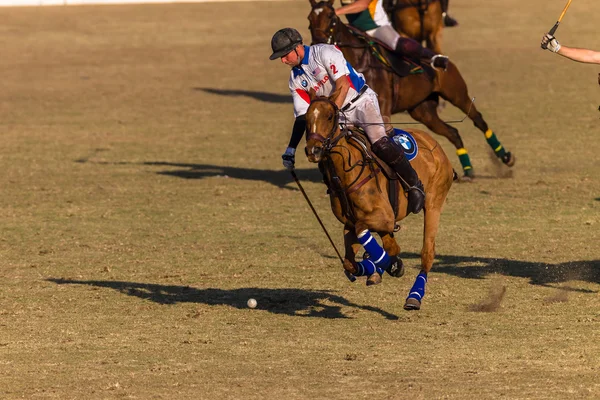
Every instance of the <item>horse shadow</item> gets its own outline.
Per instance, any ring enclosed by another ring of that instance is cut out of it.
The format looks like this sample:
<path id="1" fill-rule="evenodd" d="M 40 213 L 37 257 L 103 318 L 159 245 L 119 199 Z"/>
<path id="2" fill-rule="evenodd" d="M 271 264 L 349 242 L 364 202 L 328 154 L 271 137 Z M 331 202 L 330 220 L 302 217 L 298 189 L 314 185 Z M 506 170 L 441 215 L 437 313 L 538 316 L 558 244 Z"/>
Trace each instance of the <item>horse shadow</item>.
<path id="1" fill-rule="evenodd" d="M 156 166 L 177 167 L 182 169 L 176 170 L 167 170 L 155 172 L 158 174 L 186 179 L 201 179 L 219 176 L 245 180 L 262 181 L 272 184 L 280 188 L 289 188 L 287 185 L 294 181 L 289 171 L 285 170 L 278 170 L 258 169 L 211 165 L 209 164 L 195 164 L 152 161 L 150 162 L 144 162 L 143 165 Z M 315 168 L 295 169 L 299 178 L 303 181 L 307 181 L 315 183 L 319 183 L 323 181 L 321 173 Z"/>
<path id="2" fill-rule="evenodd" d="M 446 274 L 468 279 L 482 279 L 493 274 L 523 278 L 528 278 L 530 284 L 551 287 L 559 283 L 562 290 L 589 293 L 599 292 L 586 289 L 569 287 L 564 285 L 565 282 L 577 280 L 600 284 L 600 260 L 594 260 L 572 261 L 554 264 L 514 260 L 503 258 L 492 258 L 469 256 L 442 255 L 436 254 L 436 261 L 433 267 L 433 272 Z M 420 258 L 419 253 L 402 253 L 403 258 Z"/>
<path id="3" fill-rule="evenodd" d="M 231 97 L 244 96 L 249 97 L 256 100 L 269 103 L 276 103 L 281 104 L 288 103 L 292 103 L 292 97 L 288 94 L 284 95 L 258 91 L 241 90 L 237 89 L 220 89 L 212 88 L 194 87 L 193 90 L 199 91 L 203 91 L 207 93 L 220 95 L 223 96 L 233 96 Z"/>
<path id="4" fill-rule="evenodd" d="M 105 165 L 134 165 L 174 167 L 181 168 L 178 170 L 165 170 L 156 172 L 155 174 L 175 177 L 185 179 L 201 179 L 213 177 L 222 177 L 246 180 L 259 181 L 270 183 L 280 188 L 298 190 L 287 186 L 294 181 L 289 171 L 285 170 L 279 170 L 259 169 L 222 166 L 207 164 L 181 163 L 161 161 L 133 162 L 122 161 L 118 162 L 96 161 L 92 159 L 96 154 L 102 151 L 106 151 L 106 149 L 95 149 L 90 155 L 73 160 L 77 163 L 87 163 Z M 316 183 L 322 183 L 323 179 L 321 173 L 315 168 L 302 168 L 295 170 L 300 180 Z"/>
<path id="5" fill-rule="evenodd" d="M 312 317 L 332 319 L 351 319 L 342 313 L 342 307 L 348 307 L 377 313 L 389 320 L 397 320 L 399 317 L 377 307 L 357 304 L 326 290 L 309 290 L 290 288 L 275 289 L 251 287 L 225 290 L 217 288 L 198 289 L 188 286 L 154 284 L 120 281 L 96 280 L 79 280 L 59 278 L 48 278 L 45 280 L 60 285 L 70 284 L 83 285 L 112 289 L 124 294 L 164 305 L 173 305 L 179 303 L 200 303 L 212 306 L 224 305 L 240 309 L 247 309 L 247 299 L 252 298 L 256 299 L 258 304 L 256 309 L 276 314 L 283 314 L 300 317 Z"/>

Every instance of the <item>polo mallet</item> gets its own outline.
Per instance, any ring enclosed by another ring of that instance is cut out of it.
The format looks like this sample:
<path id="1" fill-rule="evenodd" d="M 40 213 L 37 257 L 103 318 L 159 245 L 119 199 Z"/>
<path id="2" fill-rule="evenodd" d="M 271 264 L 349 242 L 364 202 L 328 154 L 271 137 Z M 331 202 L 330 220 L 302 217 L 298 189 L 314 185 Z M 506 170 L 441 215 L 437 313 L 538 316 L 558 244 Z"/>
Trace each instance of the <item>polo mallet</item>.
<path id="1" fill-rule="evenodd" d="M 562 19 L 566 13 L 572 1 L 573 0 L 568 0 L 563 10 L 554 26 L 552 27 L 548 33 L 549 34 L 552 36 L 553 36 L 557 29 Z M 543 49 L 545 49 L 548 47 L 546 46 L 542 46 Z"/>
<path id="2" fill-rule="evenodd" d="M 303 195 L 315 216 L 322 228 L 335 251 L 340 261 L 343 266 L 343 259 L 325 227 L 312 204 L 302 186 L 293 168 L 290 172 L 294 179 L 299 189 Z M 357 278 L 344 269 L 346 275 L 348 279 L 353 283 Z"/>

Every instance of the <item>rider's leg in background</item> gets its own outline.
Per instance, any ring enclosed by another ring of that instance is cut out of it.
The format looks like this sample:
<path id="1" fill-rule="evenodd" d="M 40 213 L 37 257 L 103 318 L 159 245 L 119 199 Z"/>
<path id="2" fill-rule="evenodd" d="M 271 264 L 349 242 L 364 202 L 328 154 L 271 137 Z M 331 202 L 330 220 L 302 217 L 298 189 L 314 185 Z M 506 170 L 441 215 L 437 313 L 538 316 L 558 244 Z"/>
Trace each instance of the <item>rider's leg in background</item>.
<path id="1" fill-rule="evenodd" d="M 379 40 L 387 45 L 392 50 L 396 49 L 397 44 L 400 36 L 396 30 L 390 25 L 384 25 L 368 31 L 366 31 L 367 34 Z"/>
<path id="2" fill-rule="evenodd" d="M 401 56 L 418 60 L 419 59 L 425 59 L 429 61 L 434 68 L 447 69 L 448 58 L 445 56 L 438 55 L 431 50 L 422 46 L 420 43 L 411 38 L 401 37 L 395 29 L 390 25 L 385 25 L 369 31 L 365 32 L 375 38 L 383 42 Z"/>
<path id="3" fill-rule="evenodd" d="M 406 57 L 422 59 L 428 60 L 434 68 L 446 69 L 448 65 L 448 56 L 439 55 L 430 49 L 422 46 L 420 43 L 410 38 L 400 37 L 397 43 L 396 52 Z"/>

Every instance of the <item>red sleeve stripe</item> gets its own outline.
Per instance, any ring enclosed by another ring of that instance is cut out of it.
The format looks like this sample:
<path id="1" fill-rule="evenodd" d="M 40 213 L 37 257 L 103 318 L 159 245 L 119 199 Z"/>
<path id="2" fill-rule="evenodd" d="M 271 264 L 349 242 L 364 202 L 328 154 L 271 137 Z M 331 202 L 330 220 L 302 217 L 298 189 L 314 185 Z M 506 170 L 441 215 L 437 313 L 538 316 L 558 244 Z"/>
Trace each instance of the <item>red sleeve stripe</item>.
<path id="1" fill-rule="evenodd" d="M 310 97 L 308 93 L 304 90 L 300 89 L 296 89 L 297 94 L 307 103 L 310 104 Z"/>

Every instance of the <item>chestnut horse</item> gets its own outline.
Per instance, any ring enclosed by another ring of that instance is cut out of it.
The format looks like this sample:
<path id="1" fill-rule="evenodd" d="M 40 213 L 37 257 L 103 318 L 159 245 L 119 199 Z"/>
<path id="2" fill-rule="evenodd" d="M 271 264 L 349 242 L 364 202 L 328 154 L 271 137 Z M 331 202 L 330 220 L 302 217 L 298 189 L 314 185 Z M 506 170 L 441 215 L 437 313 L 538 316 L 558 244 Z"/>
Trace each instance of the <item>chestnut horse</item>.
<path id="1" fill-rule="evenodd" d="M 439 0 L 397 0 L 386 10 L 391 15 L 392 23 L 394 27 L 401 35 L 409 37 L 428 47 L 436 53 L 442 53 L 441 46 L 443 26 L 444 26 L 441 5 Z"/>
<path id="2" fill-rule="evenodd" d="M 407 216 L 407 198 L 399 185 L 397 195 L 399 202 L 396 214 L 389 200 L 389 190 L 387 174 L 381 173 L 385 166 L 375 159 L 368 149 L 370 145 L 366 139 L 361 140 L 357 134 L 345 128 L 341 130 L 338 122 L 340 110 L 328 97 L 313 97 L 306 114 L 307 125 L 306 132 L 307 136 L 306 153 L 309 161 L 318 163 L 329 188 L 331 207 L 335 216 L 344 226 L 345 254 L 343 264 L 347 276 L 352 280 L 357 276 L 368 275 L 367 285 L 380 283 L 384 270 L 393 276 L 400 276 L 403 272 L 402 262 L 399 257 L 400 249 L 393 236 L 396 223 Z M 421 268 L 404 306 L 406 310 L 420 309 L 428 273 L 433 265 L 436 237 L 442 208 L 453 181 L 454 173 L 451 163 L 438 143 L 428 134 L 420 130 L 409 129 L 418 146 L 418 151 L 411 163 L 423 183 L 425 194 L 423 247 L 421 253 Z M 354 259 L 362 244 L 369 255 L 368 259 L 358 262 Z M 383 250 L 370 233 L 375 232 L 382 238 Z"/>
<path id="3" fill-rule="evenodd" d="M 393 114 L 406 111 L 416 120 L 422 123 L 433 132 L 447 138 L 456 148 L 465 176 L 469 178 L 475 175 L 466 149 L 457 129 L 440 119 L 437 109 L 440 96 L 464 112 L 485 135 L 486 140 L 497 156 L 508 166 L 514 165 L 515 160 L 511 153 L 505 150 L 472 101 L 465 82 L 456 66 L 450 61 L 446 71 L 435 70 L 435 76 L 432 80 L 426 72 L 401 77 L 374 55 L 370 42 L 357 36 L 336 16 L 332 0 L 319 1 L 311 0 L 312 9 L 308 17 L 310 23 L 309 27 L 312 37 L 312 43 L 328 43 L 337 45 L 343 53 L 346 59 L 354 68 L 365 76 L 367 83 L 377 94 L 382 115 L 388 118 Z M 381 51 L 385 53 L 386 49 L 381 46 Z"/>

